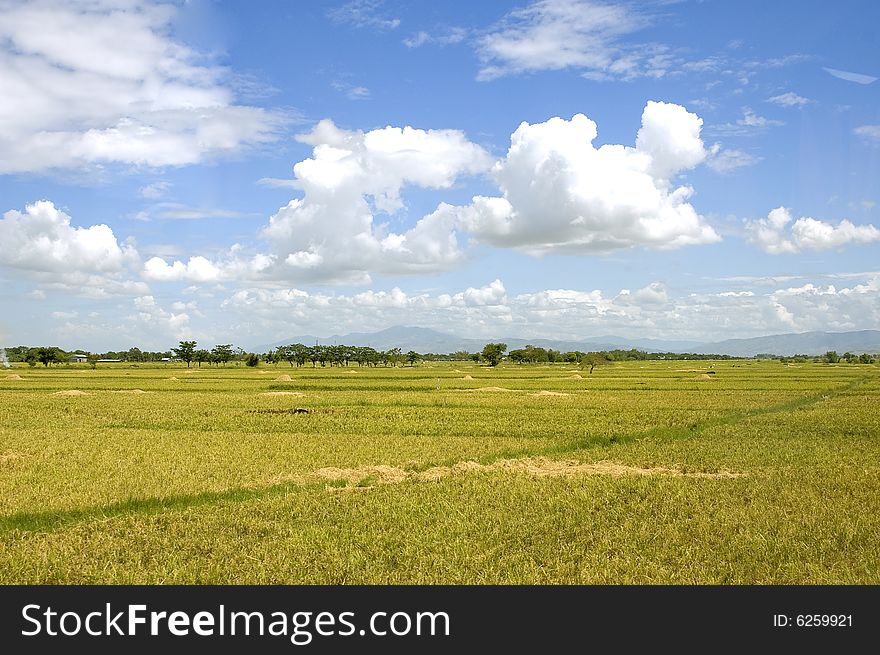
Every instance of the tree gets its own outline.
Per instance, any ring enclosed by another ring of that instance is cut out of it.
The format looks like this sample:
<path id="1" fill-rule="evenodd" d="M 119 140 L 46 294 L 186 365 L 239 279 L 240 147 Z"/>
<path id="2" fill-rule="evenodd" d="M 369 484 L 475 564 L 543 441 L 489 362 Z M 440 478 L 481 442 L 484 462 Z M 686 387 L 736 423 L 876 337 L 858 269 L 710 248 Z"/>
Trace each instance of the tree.
<path id="1" fill-rule="evenodd" d="M 246 366 L 251 367 L 256 367 L 260 362 L 259 356 L 253 353 L 249 353 L 245 355 L 244 360 Z"/>
<path id="2" fill-rule="evenodd" d="M 874 358 L 868 353 L 862 353 L 859 357 L 859 362 L 863 364 L 870 364 L 874 363 Z"/>
<path id="3" fill-rule="evenodd" d="M 584 355 L 582 359 L 582 363 L 591 367 L 589 372 L 591 375 L 595 367 L 595 366 L 603 364 L 609 361 L 605 354 L 598 352 L 591 352 Z"/>
<path id="4" fill-rule="evenodd" d="M 402 361 L 404 357 L 400 348 L 396 347 L 385 352 L 383 356 L 386 364 L 390 364 L 395 367 Z"/>
<path id="5" fill-rule="evenodd" d="M 492 367 L 497 366 L 503 356 L 504 353 L 507 349 L 507 344 L 501 343 L 489 343 L 484 346 L 481 355 Z"/>
<path id="6" fill-rule="evenodd" d="M 836 351 L 828 351 L 824 356 L 824 361 L 828 363 L 837 363 L 840 361 L 840 357 Z"/>
<path id="7" fill-rule="evenodd" d="M 211 360 L 211 354 L 209 350 L 203 349 L 199 349 L 194 352 L 193 356 L 199 367 L 200 367 L 202 362 Z"/>
<path id="8" fill-rule="evenodd" d="M 211 354 L 216 362 L 225 364 L 231 360 L 233 356 L 232 344 L 220 344 L 222 345 L 217 345 L 212 349 Z"/>
<path id="9" fill-rule="evenodd" d="M 175 356 L 181 360 L 186 362 L 188 367 L 194 359 L 196 348 L 196 341 L 180 341 L 178 348 L 171 348 Z"/>
<path id="10" fill-rule="evenodd" d="M 410 350 L 406 355 L 406 359 L 408 363 L 412 366 L 422 358 L 416 351 Z"/>
<path id="11" fill-rule="evenodd" d="M 469 352 L 464 350 L 460 350 L 452 353 L 452 359 L 458 361 L 467 361 L 471 356 Z"/>
<path id="12" fill-rule="evenodd" d="M 34 355 L 35 359 L 47 367 L 52 363 L 60 363 L 63 359 L 63 353 L 58 347 L 40 347 L 34 350 Z"/>

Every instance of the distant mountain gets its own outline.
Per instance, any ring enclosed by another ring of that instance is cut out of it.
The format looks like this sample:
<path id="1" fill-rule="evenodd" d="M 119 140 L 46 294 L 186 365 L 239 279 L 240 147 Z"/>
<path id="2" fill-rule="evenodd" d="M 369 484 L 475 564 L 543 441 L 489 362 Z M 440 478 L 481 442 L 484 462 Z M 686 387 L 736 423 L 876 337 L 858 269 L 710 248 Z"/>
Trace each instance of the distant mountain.
<path id="1" fill-rule="evenodd" d="M 864 330 L 860 331 L 833 333 L 829 332 L 809 332 L 797 334 L 783 334 L 743 339 L 731 339 L 702 345 L 694 352 L 726 354 L 734 356 L 750 357 L 760 354 L 770 354 L 788 356 L 797 354 L 814 355 L 823 354 L 828 351 L 837 351 L 840 355 L 847 351 L 859 354 L 865 352 L 875 353 L 880 352 L 880 330 Z"/>
<path id="2" fill-rule="evenodd" d="M 650 352 L 705 353 L 749 357 L 760 354 L 790 355 L 797 354 L 818 355 L 833 349 L 841 353 L 880 352 L 880 331 L 872 330 L 839 333 L 813 332 L 798 334 L 784 334 L 744 339 L 732 339 L 710 343 L 691 341 L 640 338 L 632 339 L 610 335 L 587 338 L 578 341 L 508 337 L 493 339 L 476 339 L 457 336 L 427 328 L 396 326 L 375 332 L 357 332 L 326 337 L 303 335 L 255 348 L 261 353 L 290 343 L 333 345 L 370 346 L 380 351 L 398 347 L 404 351 L 413 350 L 422 353 L 449 353 L 462 350 L 470 352 L 479 352 L 488 341 L 507 343 L 509 350 L 522 348 L 529 344 L 540 347 L 562 351 L 592 351 L 636 348 Z"/>

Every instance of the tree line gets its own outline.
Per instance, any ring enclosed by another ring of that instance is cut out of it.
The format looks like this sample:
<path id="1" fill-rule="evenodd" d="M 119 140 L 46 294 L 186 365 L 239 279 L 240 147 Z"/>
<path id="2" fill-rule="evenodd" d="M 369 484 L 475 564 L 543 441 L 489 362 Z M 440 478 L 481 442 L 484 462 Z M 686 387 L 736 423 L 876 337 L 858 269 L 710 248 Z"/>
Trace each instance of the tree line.
<path id="1" fill-rule="evenodd" d="M 210 349 L 199 348 L 196 341 L 185 340 L 166 351 L 148 351 L 133 347 L 125 351 L 112 351 L 97 353 L 80 350 L 67 352 L 58 347 L 35 347 L 21 346 L 5 348 L 10 362 L 25 362 L 33 366 L 39 363 L 45 366 L 67 362 L 74 356 L 83 356 L 93 365 L 103 360 L 137 363 L 172 361 L 184 362 L 189 366 L 193 364 L 225 365 L 232 362 L 254 367 L 261 361 L 273 364 L 285 362 L 298 367 L 310 364 L 314 367 L 347 367 L 353 364 L 363 367 L 378 367 L 414 366 L 421 361 L 470 361 L 496 366 L 503 360 L 517 364 L 562 363 L 589 365 L 591 373 L 595 366 L 613 362 L 660 360 L 726 360 L 749 359 L 730 355 L 641 351 L 635 348 L 585 352 L 579 351 L 562 351 L 529 345 L 509 351 L 507 344 L 490 342 L 479 352 L 458 351 L 446 354 L 405 352 L 400 348 L 381 350 L 367 346 L 290 344 L 280 346 L 263 354 L 251 353 L 230 344 L 219 344 Z M 841 355 L 833 350 L 819 356 L 795 355 L 790 357 L 765 354 L 756 355 L 753 359 L 775 359 L 784 362 L 812 362 L 862 364 L 873 364 L 876 360 L 872 354 L 847 352 Z"/>

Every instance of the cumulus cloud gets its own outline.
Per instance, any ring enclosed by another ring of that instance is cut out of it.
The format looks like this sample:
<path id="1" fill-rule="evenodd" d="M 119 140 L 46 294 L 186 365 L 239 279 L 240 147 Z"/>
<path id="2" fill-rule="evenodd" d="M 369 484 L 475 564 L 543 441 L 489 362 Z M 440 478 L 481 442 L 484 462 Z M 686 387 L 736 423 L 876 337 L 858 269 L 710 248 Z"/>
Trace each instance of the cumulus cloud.
<path id="1" fill-rule="evenodd" d="M 141 330 L 146 329 L 155 335 L 165 335 L 174 340 L 181 340 L 193 338 L 193 330 L 190 324 L 191 317 L 184 310 L 185 306 L 176 308 L 175 311 L 169 311 L 160 306 L 151 294 L 134 298 L 133 303 L 136 313 L 128 318 Z M 175 303 L 175 305 L 183 305 L 183 303 Z"/>
<path id="2" fill-rule="evenodd" d="M 589 254 L 637 246 L 666 249 L 718 241 L 719 237 L 688 201 L 694 192 L 690 186 L 675 186 L 672 181 L 680 173 L 701 163 L 707 155 L 700 137 L 701 119 L 677 105 L 650 101 L 645 108 L 635 147 L 609 144 L 596 148 L 591 144 L 597 137 L 597 125 L 581 113 L 568 120 L 556 118 L 537 124 L 522 123 L 512 136 L 510 150 L 492 171 L 504 197 L 475 197 L 471 205 L 464 207 L 441 206 L 437 213 L 457 216 L 461 227 L 488 244 L 517 248 L 535 255 L 550 252 Z"/>
<path id="3" fill-rule="evenodd" d="M 792 220 L 790 209 L 779 207 L 769 212 L 767 219 L 747 220 L 746 225 L 749 241 L 770 254 L 796 253 L 805 250 L 824 250 L 838 248 L 850 244 L 868 243 L 880 240 L 880 231 L 872 225 L 856 225 L 845 219 L 835 225 L 808 217 L 798 218 L 788 229 L 787 226 Z"/>
<path id="4" fill-rule="evenodd" d="M 6 212 L 0 222 L 0 265 L 28 271 L 55 273 L 61 274 L 75 271 L 85 273 L 114 273 L 122 271 L 125 267 L 137 261 L 138 256 L 133 244 L 120 244 L 109 226 L 102 224 L 85 227 L 75 227 L 71 225 L 71 217 L 57 208 L 51 201 L 41 200 L 25 207 L 25 211 L 11 210 Z"/>
<path id="5" fill-rule="evenodd" d="M 564 288 L 509 295 L 500 279 L 481 287 L 450 294 L 407 293 L 396 287 L 388 291 L 370 291 L 355 295 L 312 293 L 298 289 L 241 289 L 225 299 L 221 308 L 230 320 L 260 321 L 265 328 L 280 334 L 310 333 L 325 334 L 380 329 L 397 324 L 423 325 L 461 335 L 494 338 L 507 336 L 544 337 L 577 340 L 602 334 L 640 337 L 647 333 L 660 338 L 684 338 L 704 341 L 789 331 L 866 329 L 880 322 L 880 276 L 865 274 L 862 282 L 846 287 L 808 283 L 798 287 L 779 287 L 760 292 L 740 289 L 675 295 L 659 281 L 633 291 L 623 289 L 617 292 Z"/>
<path id="6" fill-rule="evenodd" d="M 112 163 L 151 166 L 175 166 L 197 163 L 211 156 L 274 140 L 286 117 L 260 108 L 236 104 L 226 69 L 200 61 L 200 55 L 169 37 L 169 26 L 177 8 L 169 4 L 155 5 L 135 0 L 44 0 L 26 3 L 0 2 L 0 84 L 6 96 L 17 100 L 0 104 L 0 173 L 38 172 L 53 169 L 80 169 Z"/>
<path id="7" fill-rule="evenodd" d="M 246 257 L 238 246 L 216 262 L 200 257 L 170 262 L 155 256 L 144 265 L 144 276 L 150 280 L 207 282 L 234 279 L 367 284 L 371 274 L 427 273 L 450 269 L 464 260 L 466 250 L 459 236 L 536 255 L 547 253 L 592 254 L 639 246 L 661 249 L 716 242 L 721 238 L 690 204 L 693 188 L 675 183 L 679 175 L 705 161 L 708 155 L 700 136 L 702 119 L 678 105 L 651 101 L 645 106 L 634 146 L 607 144 L 596 149 L 597 125 L 581 113 L 568 120 L 556 117 L 539 124 L 522 123 L 512 136 L 507 155 L 493 164 L 488 153 L 456 130 L 428 130 L 391 126 L 366 132 L 342 129 L 326 118 L 297 139 L 313 148 L 312 156 L 296 164 L 289 185 L 303 193 L 273 214 L 258 235 L 270 245 L 269 251 Z M 466 206 L 443 203 L 406 229 L 392 229 L 393 221 L 405 206 L 402 193 L 406 188 L 449 189 L 461 176 L 490 173 L 502 195 L 476 197 Z"/>
<path id="8" fill-rule="evenodd" d="M 461 259 L 462 252 L 457 241 L 452 219 L 440 210 L 426 216 L 403 233 L 393 232 L 387 223 L 376 221 L 379 213 L 391 214 L 405 208 L 401 193 L 405 185 L 431 189 L 449 188 L 459 176 L 484 172 L 492 163 L 487 153 L 457 130 L 423 130 L 410 127 L 388 127 L 367 132 L 342 130 L 329 120 L 322 120 L 308 133 L 298 137 L 299 141 L 313 146 L 313 156 L 293 166 L 296 184 L 303 192 L 303 198 L 292 200 L 271 217 L 261 235 L 273 244 L 272 256 L 278 265 L 271 273 L 282 278 L 364 278 L 369 271 L 389 273 L 431 271 L 447 268 Z"/>
<path id="9" fill-rule="evenodd" d="M 482 63 L 477 79 L 491 80 L 505 75 L 545 70 L 576 69 L 590 79 L 631 79 L 642 76 L 663 77 L 672 63 L 668 49 L 661 45 L 622 43 L 625 37 L 648 26 L 650 22 L 646 16 L 626 6 L 607 4 L 585 0 L 539 0 L 523 8 L 515 9 L 478 41 L 478 54 Z"/>
<path id="10" fill-rule="evenodd" d="M 0 220 L 0 270 L 7 269 L 10 273 L 39 283 L 40 288 L 34 291 L 33 297 L 43 299 L 50 290 L 96 299 L 122 295 L 135 295 L 147 293 L 149 289 L 145 283 L 128 277 L 140 266 L 140 257 L 132 239 L 119 242 L 109 226 L 102 224 L 80 227 L 71 224 L 71 217 L 48 200 L 42 200 L 25 206 L 24 211 L 12 210 L 6 212 Z"/>

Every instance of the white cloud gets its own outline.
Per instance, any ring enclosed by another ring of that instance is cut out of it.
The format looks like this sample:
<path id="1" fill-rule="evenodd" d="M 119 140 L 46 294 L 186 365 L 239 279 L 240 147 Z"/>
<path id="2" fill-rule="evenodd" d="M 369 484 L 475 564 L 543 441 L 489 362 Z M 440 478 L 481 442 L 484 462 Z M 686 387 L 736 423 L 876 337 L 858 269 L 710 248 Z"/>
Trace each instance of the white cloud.
<path id="1" fill-rule="evenodd" d="M 265 177 L 259 179 L 257 182 L 258 185 L 274 188 L 289 188 L 294 189 L 299 188 L 295 179 L 277 178 Z"/>
<path id="2" fill-rule="evenodd" d="M 666 47 L 655 45 L 622 44 L 623 38 L 648 26 L 649 22 L 645 16 L 625 6 L 604 4 L 587 0 L 539 0 L 523 8 L 515 9 L 478 41 L 478 54 L 482 63 L 477 79 L 489 80 L 506 75 L 547 70 L 575 69 L 592 79 L 630 79 L 642 76 L 663 77 L 671 63 Z"/>
<path id="3" fill-rule="evenodd" d="M 60 277 L 73 272 L 88 274 L 113 274 L 122 272 L 126 267 L 137 263 L 138 255 L 134 246 L 128 243 L 120 244 L 109 226 L 102 224 L 85 227 L 75 227 L 71 225 L 71 217 L 57 208 L 47 199 L 26 206 L 25 211 L 9 210 L 0 221 L 0 266 L 39 273 L 45 273 Z"/>
<path id="4" fill-rule="evenodd" d="M 597 138 L 597 125 L 581 113 L 569 121 L 557 117 L 536 125 L 522 123 L 512 136 L 508 155 L 496 164 L 493 172 L 504 197 L 476 197 L 468 207 L 442 206 L 437 212 L 457 216 L 461 227 L 484 242 L 499 246 L 514 247 L 535 255 L 550 252 L 586 254 L 639 246 L 663 249 L 719 241 L 719 237 L 687 201 L 694 192 L 689 186 L 675 187 L 671 182 L 678 174 L 699 164 L 707 156 L 700 138 L 701 119 L 679 106 L 651 101 L 646 105 L 635 147 L 607 144 L 595 149 L 591 142 Z"/>
<path id="5" fill-rule="evenodd" d="M 815 102 L 815 101 L 801 96 L 793 92 L 786 92 L 786 93 L 771 97 L 766 101 L 784 107 L 801 107 Z"/>
<path id="6" fill-rule="evenodd" d="M 457 27 L 453 27 L 441 33 L 431 34 L 425 31 L 420 31 L 403 40 L 403 44 L 409 48 L 418 48 L 426 44 L 442 46 L 456 44 L 461 42 L 468 36 L 468 29 Z"/>
<path id="7" fill-rule="evenodd" d="M 851 209 L 855 209 L 865 211 L 869 211 L 877 206 L 877 202 L 873 200 L 869 199 L 865 199 L 858 201 L 851 201 L 847 204 Z"/>
<path id="8" fill-rule="evenodd" d="M 880 231 L 872 225 L 855 225 L 846 219 L 835 225 L 807 217 L 798 218 L 786 233 L 787 225 L 792 221 L 791 211 L 783 206 L 771 211 L 766 219 L 750 220 L 745 223 L 750 242 L 771 254 L 795 253 L 805 250 L 824 250 L 841 247 L 853 243 L 868 243 L 880 240 Z"/>
<path id="9" fill-rule="evenodd" d="M 170 182 L 164 181 L 160 181 L 144 186 L 139 189 L 139 193 L 141 197 L 149 199 L 154 199 L 162 197 L 168 189 L 172 186 Z"/>
<path id="10" fill-rule="evenodd" d="M 778 126 L 785 125 L 784 121 L 766 118 L 757 114 L 749 107 L 743 107 L 743 117 L 739 119 L 734 123 L 728 123 L 712 126 L 706 131 L 715 134 L 737 136 L 751 136 L 765 132 L 768 128 Z"/>
<path id="11" fill-rule="evenodd" d="M 853 132 L 858 136 L 868 141 L 872 141 L 876 143 L 880 143 L 880 125 L 865 125 L 854 128 Z"/>
<path id="12" fill-rule="evenodd" d="M 366 100 L 370 98 L 371 94 L 369 88 L 362 86 L 356 86 L 346 82 L 337 80 L 331 83 L 331 86 L 350 100 Z"/>
<path id="13" fill-rule="evenodd" d="M 387 291 L 369 291 L 356 295 L 312 293 L 297 289 L 241 289 L 227 298 L 220 307 L 231 322 L 240 318 L 256 323 L 282 338 L 304 333 L 327 334 L 381 329 L 395 324 L 422 325 L 460 335 L 486 339 L 510 336 L 558 338 L 576 340 L 607 333 L 636 337 L 684 338 L 704 341 L 789 331 L 867 329 L 880 322 L 880 276 L 868 277 L 861 283 L 842 288 L 807 283 L 800 287 L 775 288 L 759 293 L 751 290 L 733 289 L 717 292 L 676 295 L 657 281 L 635 291 L 622 290 L 609 294 L 601 290 L 551 289 L 508 296 L 500 279 L 483 287 L 450 294 L 406 293 L 397 287 Z"/>
<path id="14" fill-rule="evenodd" d="M 833 76 L 844 80 L 866 85 L 874 82 L 879 78 L 872 76 L 863 74 L 823 67 L 824 70 Z"/>
<path id="15" fill-rule="evenodd" d="M 402 21 L 398 18 L 389 18 L 380 11 L 384 0 L 353 0 L 327 12 L 328 17 L 335 22 L 349 24 L 358 28 L 367 27 L 382 30 L 392 30 L 398 28 Z"/>
<path id="16" fill-rule="evenodd" d="M 741 168 L 753 165 L 761 161 L 762 157 L 758 156 L 736 149 L 727 149 L 721 148 L 720 144 L 714 144 L 710 151 L 706 164 L 713 170 L 721 174 L 725 174 Z"/>
<path id="17" fill-rule="evenodd" d="M 127 318 L 141 330 L 149 330 L 151 341 L 155 341 L 157 336 L 166 336 L 173 340 L 181 340 L 193 338 L 193 330 L 190 324 L 191 317 L 184 311 L 185 307 L 175 307 L 174 311 L 169 311 L 158 305 L 153 296 L 148 295 L 134 298 L 133 303 L 136 313 Z M 174 305 L 183 305 L 183 303 L 174 303 Z"/>
<path id="18" fill-rule="evenodd" d="M 172 220 L 196 220 L 218 218 L 243 218 L 254 215 L 243 213 L 238 211 L 215 208 L 206 208 L 190 207 L 175 203 L 163 203 L 156 206 L 159 211 L 155 212 L 155 217 L 159 219 Z"/>
<path id="19" fill-rule="evenodd" d="M 224 68 L 199 62 L 198 54 L 168 36 L 168 26 L 176 10 L 172 5 L 153 5 L 131 0 L 47 0 L 25 3 L 3 2 L 0 26 L 0 88 L 16 102 L 0 103 L 0 173 L 36 172 L 54 169 L 86 169 L 104 164 L 171 166 L 197 163 L 213 156 L 272 141 L 285 120 L 283 116 L 257 107 L 236 105 Z"/>
<path id="20" fill-rule="evenodd" d="M 212 282 L 221 279 L 222 274 L 220 269 L 212 262 L 201 256 L 189 257 L 188 262 L 175 261 L 170 266 L 161 257 L 153 257 L 145 262 L 143 272 L 144 277 L 151 280 L 168 282 L 184 280 L 196 282 Z"/>
<path id="21" fill-rule="evenodd" d="M 376 213 L 392 213 L 404 208 L 401 192 L 406 185 L 432 189 L 450 188 L 459 176 L 485 171 L 492 161 L 483 149 L 467 140 L 460 131 L 388 127 L 367 132 L 342 130 L 328 120 L 323 120 L 298 140 L 314 147 L 313 156 L 293 166 L 296 184 L 304 193 L 304 198 L 292 200 L 271 217 L 261 235 L 272 243 L 277 266 L 266 273 L 284 279 L 338 279 L 363 280 L 369 272 L 418 272 L 444 269 L 459 261 L 463 254 L 457 242 L 452 218 L 439 211 L 429 214 L 403 233 L 393 232 L 387 223 L 376 222 Z"/>

